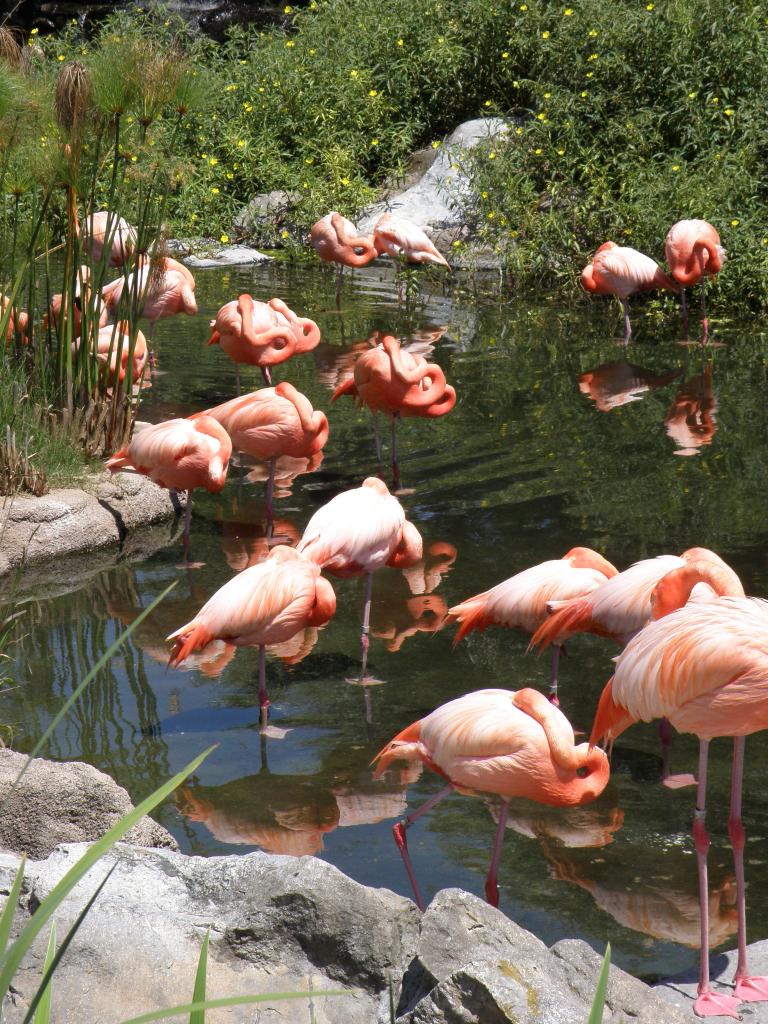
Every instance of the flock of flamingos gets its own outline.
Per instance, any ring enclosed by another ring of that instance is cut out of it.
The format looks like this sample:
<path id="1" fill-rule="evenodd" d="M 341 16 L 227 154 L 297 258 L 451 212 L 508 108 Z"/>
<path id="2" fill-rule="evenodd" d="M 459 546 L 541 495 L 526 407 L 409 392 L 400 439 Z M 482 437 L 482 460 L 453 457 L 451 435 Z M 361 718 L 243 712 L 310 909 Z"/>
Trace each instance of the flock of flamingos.
<path id="1" fill-rule="evenodd" d="M 445 796 L 457 789 L 496 795 L 503 801 L 485 889 L 487 901 L 498 906 L 497 873 L 510 798 L 521 797 L 560 807 L 588 804 L 604 790 L 610 776 L 609 758 L 598 742 L 610 744 L 634 722 L 659 719 L 662 744 L 669 746 L 672 727 L 700 737 L 693 834 L 699 873 L 701 960 L 696 1015 L 736 1017 L 740 1002 L 768 1000 L 768 977 L 751 976 L 747 964 L 741 800 L 745 736 L 768 726 L 768 602 L 746 596 L 737 575 L 713 552 L 700 548 L 640 561 L 621 573 L 598 552 L 575 546 L 561 558 L 534 566 L 450 609 L 447 621 L 460 624 L 456 639 L 495 624 L 529 632 L 532 645 L 553 648 L 549 696 L 534 690 L 483 689 L 452 700 L 400 731 L 374 759 L 377 778 L 394 761 L 421 762 L 441 776 L 446 785 L 392 829 L 420 908 L 423 904 L 406 844 L 408 828 Z M 333 588 L 326 576 L 367 576 L 361 632 L 361 681 L 365 683 L 373 573 L 383 565 L 409 567 L 422 556 L 422 538 L 382 479 L 370 476 L 358 487 L 339 494 L 314 513 L 296 547 L 276 543 L 264 561 L 240 572 L 210 597 L 193 619 L 169 635 L 173 667 L 214 640 L 259 648 L 259 695 L 262 729 L 269 729 L 265 647 L 330 620 L 337 606 Z M 106 463 L 112 471 L 133 470 L 173 490 L 222 490 L 233 449 L 269 464 L 266 507 L 270 537 L 276 459 L 312 460 L 329 440 L 329 420 L 286 380 L 272 387 L 270 368 L 319 344 L 319 327 L 276 298 L 261 303 L 245 293 L 218 310 L 210 338 L 236 363 L 260 366 L 266 386 L 194 415 L 146 427 Z M 685 287 L 701 281 L 703 341 L 709 340 L 703 281 L 720 270 L 725 256 L 715 229 L 703 220 L 681 220 L 665 239 L 669 274 L 642 252 L 606 241 L 582 273 L 582 284 L 591 292 L 616 295 L 624 308 L 624 345 L 631 336 L 627 300 L 634 292 L 662 287 L 679 294 L 686 319 Z M 733 736 L 734 746 L 729 832 L 735 860 L 738 921 L 738 965 L 732 994 L 711 988 L 709 977 L 709 919 L 705 804 L 709 742 L 716 736 Z M 391 419 L 396 484 L 395 426 L 401 416 L 437 417 L 449 413 L 457 400 L 440 367 L 402 349 L 397 339 L 387 335 L 357 357 L 352 375 L 337 387 L 332 400 L 346 396 Z M 420 228 L 387 213 L 367 237 L 335 211 L 313 225 L 310 241 L 321 259 L 339 266 L 338 295 L 344 266 L 362 266 L 384 253 L 397 261 L 449 265 Z M 589 741 L 578 744 L 557 699 L 558 656 L 564 642 L 579 631 L 610 638 L 624 646 L 599 702 Z M 152 324 L 161 316 L 196 311 L 193 276 L 179 263 L 166 257 L 159 273 L 147 278 L 143 312 Z M 112 245 L 112 263 L 120 265 L 129 247 L 130 227 L 120 220 L 105 237 L 107 214 L 95 214 L 91 224 L 92 245 Z M 123 279 L 104 290 L 107 304 L 115 305 Z M 189 495 L 185 532 L 187 558 L 192 504 Z M 666 777 L 667 785 L 686 784 L 684 777 Z"/>

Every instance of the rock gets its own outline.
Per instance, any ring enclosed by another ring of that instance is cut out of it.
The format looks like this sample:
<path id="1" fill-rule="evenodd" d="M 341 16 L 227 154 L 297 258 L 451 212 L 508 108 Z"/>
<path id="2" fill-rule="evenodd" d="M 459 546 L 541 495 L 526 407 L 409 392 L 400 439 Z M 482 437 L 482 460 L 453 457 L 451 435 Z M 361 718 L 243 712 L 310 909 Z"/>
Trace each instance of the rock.
<path id="1" fill-rule="evenodd" d="M 206 859 L 120 845 L 97 865 L 66 899 L 56 916 L 57 934 L 62 937 L 110 867 L 117 867 L 81 927 L 54 977 L 52 1018 L 59 1024 L 79 1024 L 86 1020 L 108 1024 L 154 1008 L 180 1003 L 191 996 L 201 941 L 211 924 L 207 990 L 213 996 L 303 990 L 343 989 L 351 994 L 340 997 L 303 999 L 228 1010 L 225 1015 L 210 1014 L 205 1020 L 235 1022 L 269 1021 L 302 1024 L 370 1024 L 388 1021 L 388 980 L 391 973 L 395 984 L 415 952 L 419 913 L 408 899 L 357 884 L 326 862 L 310 857 L 278 857 L 260 853 Z M 26 865 L 27 905 L 36 907 L 87 847 L 80 844 L 60 847 L 45 862 Z M 14 979 L 15 998 L 3 1008 L 7 1024 L 20 1023 L 37 982 L 47 936 L 41 936 Z M 0 885 L 6 891 L 18 861 L 0 856 Z"/>
<path id="2" fill-rule="evenodd" d="M 256 245 L 273 247 L 282 244 L 280 233 L 285 227 L 293 233 L 296 227 L 288 222 L 290 213 L 300 198 L 298 193 L 276 190 L 271 192 L 254 196 L 249 202 L 236 216 L 233 223 L 233 230 L 237 235 L 250 241 Z"/>
<path id="3" fill-rule="evenodd" d="M 460 125 L 449 135 L 437 152 L 437 156 L 418 181 L 403 191 L 369 208 L 358 220 L 358 226 L 363 233 L 370 232 L 381 215 L 388 211 L 412 221 L 424 229 L 440 249 L 447 249 L 455 239 L 468 237 L 468 216 L 467 205 L 471 201 L 472 191 L 468 176 L 457 166 L 457 159 L 464 150 L 472 148 L 479 142 L 508 132 L 508 123 L 500 118 L 473 119 Z"/>
<path id="4" fill-rule="evenodd" d="M 654 991 L 666 1002 L 678 1008 L 690 1008 L 697 994 L 698 976 L 698 968 L 693 968 L 681 974 L 668 979 L 654 986 Z M 736 949 L 730 951 L 710 956 L 710 974 L 713 990 L 733 995 L 733 980 L 737 964 L 738 954 Z M 754 943 L 747 947 L 748 964 L 750 972 L 755 975 L 768 975 L 768 940 L 762 940 Z M 745 1017 L 752 1024 L 768 1024 L 768 1002 L 744 1004 Z"/>
<path id="5" fill-rule="evenodd" d="M 128 793 L 106 774 L 83 762 L 58 763 L 38 758 L 34 759 L 11 794 L 11 787 L 27 760 L 27 756 L 4 748 L 0 753 L 0 800 L 3 804 L 3 813 L 0 817 L 0 848 L 37 859 L 47 857 L 60 843 L 96 840 L 133 808 Z M 178 849 L 176 842 L 167 830 L 147 816 L 126 834 L 125 841 L 139 846 Z"/>
<path id="6" fill-rule="evenodd" d="M 222 248 L 214 255 L 210 257 L 201 257 L 190 255 L 184 258 L 184 262 L 192 268 L 205 268 L 235 266 L 262 263 L 270 260 L 274 257 L 264 254 L 256 249 L 243 245 L 235 245 Z"/>
<path id="7" fill-rule="evenodd" d="M 586 943 L 571 939 L 548 949 L 540 940 L 474 896 L 459 890 L 444 890 L 435 897 L 422 918 L 417 954 L 404 978 L 397 1020 L 402 1024 L 570 1024 L 587 1020 L 602 960 Z M 682 1024 L 690 1018 L 666 1007 L 647 985 L 612 967 L 605 1024 L 616 1024 L 629 1018 L 636 1024 Z"/>
<path id="8" fill-rule="evenodd" d="M 0 553 L 0 576 L 20 566 L 45 561 L 52 564 L 55 557 L 75 552 L 93 551 L 107 545 L 121 545 L 129 533 L 143 526 L 179 515 L 186 507 L 186 494 L 170 492 L 138 474 L 120 473 L 113 475 L 106 473 L 87 479 L 84 488 L 55 489 L 41 497 L 22 495 L 4 499 L 0 507 L 0 535 L 2 542 Z"/>

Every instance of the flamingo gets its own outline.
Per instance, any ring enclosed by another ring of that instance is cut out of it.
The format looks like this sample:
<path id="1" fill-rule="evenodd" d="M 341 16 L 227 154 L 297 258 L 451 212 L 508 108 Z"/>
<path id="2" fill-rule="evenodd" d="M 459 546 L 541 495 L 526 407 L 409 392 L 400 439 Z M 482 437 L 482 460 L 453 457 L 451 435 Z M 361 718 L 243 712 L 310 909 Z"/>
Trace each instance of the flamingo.
<path id="1" fill-rule="evenodd" d="M 210 598 L 193 619 L 170 635 L 166 640 L 173 643 L 169 664 L 175 668 L 192 652 L 205 646 L 213 639 L 223 639 L 236 646 L 259 646 L 259 697 L 262 731 L 266 731 L 269 701 L 266 685 L 266 645 L 284 642 L 306 627 L 325 625 L 335 613 L 336 598 L 331 584 L 320 575 L 320 567 L 298 553 L 296 549 L 283 545 L 274 547 L 265 561 L 244 570 L 226 583 Z"/>
<path id="2" fill-rule="evenodd" d="M 195 280 L 189 269 L 171 257 L 163 257 L 150 261 L 148 257 L 142 255 L 139 259 L 139 266 L 136 272 L 119 277 L 102 288 L 102 297 L 111 313 L 117 310 L 127 284 L 127 293 L 130 302 L 138 301 L 141 305 L 141 314 L 150 322 L 150 338 L 158 319 L 182 313 L 195 316 L 198 311 L 195 295 Z"/>
<path id="3" fill-rule="evenodd" d="M 319 344 L 321 336 L 317 324 L 311 319 L 297 316 L 282 299 L 274 298 L 267 303 L 257 302 L 245 292 L 220 308 L 215 319 L 210 324 L 212 332 L 207 345 L 219 344 L 233 362 L 260 366 L 266 385 L 272 385 L 270 367 L 285 361 L 294 355 L 311 351 Z"/>
<path id="4" fill-rule="evenodd" d="M 701 965 L 694 1012 L 700 1016 L 726 1015 L 737 1019 L 740 1001 L 768 1001 L 768 977 L 750 976 L 747 962 L 744 863 L 745 834 L 742 822 L 742 792 L 745 737 L 768 726 L 768 601 L 746 597 L 732 575 L 706 563 L 693 563 L 666 577 L 654 609 L 655 620 L 639 633 L 616 660 L 616 670 L 602 692 L 589 741 L 593 743 L 602 738 L 613 740 L 633 723 L 665 716 L 678 731 L 694 733 L 701 741 L 693 833 L 699 880 Z M 737 888 L 738 954 L 734 996 L 712 990 L 709 975 L 709 930 L 707 856 L 710 840 L 705 826 L 707 765 L 710 740 L 722 736 L 734 737 L 734 750 L 728 831 L 733 850 Z M 710 601 L 685 603 L 695 583 L 705 581 L 721 596 Z"/>
<path id="5" fill-rule="evenodd" d="M 224 487 L 232 446 L 229 436 L 216 420 L 203 414 L 197 414 L 189 419 L 173 419 L 147 427 L 135 435 L 129 443 L 107 460 L 106 467 L 113 473 L 126 469 L 147 476 L 160 486 L 172 490 L 187 490 L 187 498 L 184 533 L 185 558 L 189 561 L 189 546 L 192 505 L 192 489 L 200 487 L 217 494 Z"/>
<path id="6" fill-rule="evenodd" d="M 403 218 L 394 216 L 390 213 L 385 213 L 376 223 L 373 230 L 373 244 L 379 254 L 386 254 L 396 261 L 421 264 L 428 263 L 444 266 L 450 270 L 450 266 L 425 233 L 419 226 Z"/>
<path id="7" fill-rule="evenodd" d="M 344 395 L 350 395 L 372 410 L 376 432 L 377 454 L 380 463 L 381 455 L 376 414 L 381 411 L 390 416 L 392 423 L 392 463 L 396 486 L 399 479 L 396 444 L 396 425 L 399 418 L 405 416 L 439 417 L 449 413 L 456 403 L 456 390 L 447 384 L 442 370 L 436 363 L 429 363 L 422 357 L 403 350 L 395 337 L 387 335 L 369 349 L 361 353 L 355 362 L 353 375 L 337 387 L 332 396 L 332 402 Z"/>
<path id="8" fill-rule="evenodd" d="M 97 358 L 101 366 L 108 369 L 108 378 L 113 379 L 117 367 L 118 381 L 123 381 L 127 375 L 129 361 L 131 365 L 131 378 L 134 384 L 140 380 L 148 360 L 148 349 L 145 337 L 141 331 L 136 331 L 136 336 L 132 352 L 130 342 L 130 325 L 128 321 L 121 321 L 116 324 L 108 324 L 100 328 L 97 337 Z"/>
<path id="9" fill-rule="evenodd" d="M 620 300 L 624 315 L 624 346 L 628 345 L 632 333 L 627 302 L 628 297 L 637 292 L 665 288 L 677 294 L 681 291 L 678 285 L 653 259 L 631 247 L 621 247 L 608 240 L 598 248 L 592 260 L 581 273 L 581 284 L 590 293 L 614 295 Z"/>
<path id="10" fill-rule="evenodd" d="M 11 313 L 6 332 L 6 344 L 10 344 L 18 332 L 19 339 L 25 346 L 29 341 L 28 333 L 29 321 L 29 317 L 26 311 Z M 9 300 L 0 292 L 0 318 L 5 313 L 8 307 Z"/>
<path id="11" fill-rule="evenodd" d="M 719 233 L 708 221 L 697 219 L 685 219 L 674 224 L 665 238 L 665 256 L 672 277 L 680 287 L 682 316 L 686 338 L 688 331 L 688 319 L 685 289 L 701 281 L 701 292 L 703 343 L 709 338 L 709 326 L 706 307 L 705 278 L 716 274 L 721 270 L 727 254 L 720 243 Z"/>
<path id="12" fill-rule="evenodd" d="M 449 609 L 445 625 L 458 620 L 460 627 L 454 640 L 454 647 L 472 630 L 482 631 L 490 625 L 498 625 L 522 630 L 532 634 L 546 621 L 548 602 L 555 600 L 565 600 L 584 597 L 618 574 L 618 570 L 600 554 L 588 548 L 575 547 L 560 559 L 549 560 L 522 571 L 496 586 Z M 549 700 L 558 706 L 558 665 L 561 646 L 555 641 L 553 645 Z"/>
<path id="13" fill-rule="evenodd" d="M 79 337 L 82 329 L 82 317 L 83 301 L 94 319 L 98 319 L 99 329 L 107 325 L 109 310 L 106 304 L 102 300 L 101 295 L 94 295 L 90 282 L 91 275 L 90 268 L 85 265 L 81 265 L 76 276 L 74 299 L 72 303 L 73 323 L 73 331 L 74 337 Z M 59 293 L 52 297 L 49 307 L 49 311 L 43 322 L 43 326 L 46 330 L 50 321 L 57 329 L 63 302 L 63 295 Z"/>
<path id="14" fill-rule="evenodd" d="M 269 462 L 270 468 L 266 497 L 267 524 L 272 524 L 273 514 L 272 506 L 277 458 L 281 456 L 309 459 L 322 450 L 327 440 L 329 432 L 328 420 L 323 412 L 314 410 L 309 400 L 288 382 L 281 382 L 275 387 L 265 388 L 231 400 L 206 411 L 206 415 L 214 418 L 228 433 L 235 448 L 260 460 Z"/>
<path id="15" fill-rule="evenodd" d="M 333 211 L 311 225 L 309 240 L 312 246 L 322 261 L 335 263 L 338 267 L 336 287 L 336 305 L 339 306 L 343 276 L 344 266 L 352 268 L 366 266 L 377 257 L 378 251 L 374 245 L 372 236 L 361 236 L 354 224 L 337 212 Z"/>
<path id="16" fill-rule="evenodd" d="M 108 264 L 116 267 L 122 266 L 129 260 L 137 244 L 137 230 L 121 217 L 107 211 L 97 211 L 86 219 L 82 235 L 84 239 L 84 248 L 90 255 L 95 265 L 100 262 L 105 245 L 109 250 Z"/>
<path id="17" fill-rule="evenodd" d="M 604 752 L 585 743 L 575 746 L 573 729 L 563 713 L 537 691 L 526 687 L 518 691 L 487 689 L 473 692 L 446 703 L 397 734 L 374 758 L 376 778 L 395 760 L 420 761 L 440 774 L 448 784 L 392 828 L 420 910 L 425 909 L 408 851 L 406 830 L 420 817 L 456 788 L 500 796 L 503 800 L 485 890 L 486 900 L 497 908 L 499 899 L 497 875 L 507 816 L 508 800 L 519 796 L 545 804 L 567 807 L 588 803 L 601 794 L 609 779 L 609 764 Z"/>
<path id="18" fill-rule="evenodd" d="M 311 518 L 297 547 L 298 551 L 330 573 L 342 577 L 366 574 L 367 578 L 361 637 L 362 667 L 360 681 L 364 682 L 369 644 L 370 612 L 373 572 L 385 565 L 400 567 L 416 564 L 422 556 L 422 538 L 415 526 L 407 520 L 401 504 L 389 491 L 385 483 L 378 478 L 368 477 L 360 487 L 340 493 L 315 512 Z"/>
<path id="19" fill-rule="evenodd" d="M 702 372 L 681 384 L 677 394 L 665 418 L 666 433 L 676 444 L 675 455 L 690 456 L 699 454 L 700 448 L 711 443 L 717 428 L 716 420 L 717 400 L 712 387 L 712 365 L 707 365 Z"/>

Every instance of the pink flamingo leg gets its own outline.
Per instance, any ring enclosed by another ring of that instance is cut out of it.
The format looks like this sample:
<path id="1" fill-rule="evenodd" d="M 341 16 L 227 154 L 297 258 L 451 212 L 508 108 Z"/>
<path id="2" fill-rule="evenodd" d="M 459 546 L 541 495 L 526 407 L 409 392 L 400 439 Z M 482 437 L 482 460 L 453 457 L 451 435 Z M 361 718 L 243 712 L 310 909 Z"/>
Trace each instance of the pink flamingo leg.
<path id="1" fill-rule="evenodd" d="M 185 514 L 185 522 L 183 534 L 184 557 L 188 564 L 190 560 L 190 540 L 192 509 L 192 491 L 187 489 L 187 500 Z"/>
<path id="2" fill-rule="evenodd" d="M 364 603 L 363 617 L 361 629 L 361 672 L 359 681 L 364 682 L 366 677 L 367 661 L 368 653 L 370 642 L 369 636 L 370 626 L 370 615 L 372 595 L 373 572 L 368 572 L 366 580 L 366 589 Z"/>
<path id="3" fill-rule="evenodd" d="M 340 309 L 341 303 L 341 297 L 343 282 L 343 277 L 344 265 L 339 263 L 336 279 L 335 303 L 337 309 Z"/>
<path id="4" fill-rule="evenodd" d="M 396 490 L 400 485 L 400 471 L 397 456 L 396 427 L 400 414 L 396 412 L 393 415 L 392 421 L 391 442 L 392 461 L 393 485 Z"/>
<path id="5" fill-rule="evenodd" d="M 709 340 L 709 326 L 707 314 L 706 299 L 705 278 L 702 276 L 701 283 L 701 295 L 702 317 L 702 329 L 703 327 L 702 343 L 707 343 Z"/>
<path id="6" fill-rule="evenodd" d="M 552 660 L 550 686 L 549 700 L 554 706 L 559 707 L 558 690 L 558 670 L 561 647 L 559 644 L 552 644 Z"/>
<path id="7" fill-rule="evenodd" d="M 688 333 L 689 329 L 686 293 L 685 288 L 681 288 L 681 314 L 684 339 L 682 340 L 688 340 Z"/>
<path id="8" fill-rule="evenodd" d="M 733 850 L 737 891 L 738 937 L 738 963 L 735 978 L 736 983 L 735 994 L 738 999 L 748 1002 L 768 1000 L 768 977 L 749 975 L 747 962 L 746 921 L 744 859 L 745 833 L 742 822 L 742 793 L 745 737 L 734 737 L 734 748 L 731 790 L 731 801 L 728 828 Z"/>
<path id="9" fill-rule="evenodd" d="M 506 827 L 508 804 L 505 800 L 501 806 L 490 866 L 485 885 L 485 891 L 486 901 L 492 906 L 498 909 L 499 901 L 499 893 L 497 881 L 498 868 Z"/>
<path id="10" fill-rule="evenodd" d="M 724 1015 L 739 1019 L 737 1008 L 741 1001 L 733 996 L 712 992 L 709 973 L 709 924 L 707 856 L 710 843 L 710 839 L 705 827 L 706 805 L 706 781 L 709 741 L 701 739 L 700 748 L 696 805 L 693 828 L 694 843 L 696 848 L 699 884 L 700 928 L 700 974 L 697 998 L 694 1003 L 694 1013 L 700 1017 Z"/>
<path id="11" fill-rule="evenodd" d="M 374 434 L 376 449 L 378 466 L 381 467 L 382 459 L 381 437 L 380 437 L 378 413 L 373 411 L 372 418 L 373 418 Z"/>
<path id="12" fill-rule="evenodd" d="M 270 703 L 268 696 L 266 684 L 266 648 L 263 644 L 259 646 L 259 692 L 260 714 L 260 729 L 263 734 L 266 730 L 268 725 L 268 710 Z"/>
<path id="13" fill-rule="evenodd" d="M 631 322 L 630 324 L 628 304 L 626 299 L 621 299 L 624 317 L 624 337 L 623 341 L 625 348 L 627 347 L 632 335 Z"/>
<path id="14" fill-rule="evenodd" d="M 408 849 L 406 831 L 417 820 L 453 791 L 453 785 L 449 783 L 413 812 L 407 815 L 393 826 L 393 835 L 401 856 L 414 893 L 415 901 L 419 909 L 423 912 L 425 907 L 415 875 L 413 866 Z"/>
<path id="15" fill-rule="evenodd" d="M 266 385 L 271 387 L 272 385 L 271 369 L 267 366 L 260 367 L 263 379 Z"/>
<path id="16" fill-rule="evenodd" d="M 269 459 L 270 469 L 266 490 L 265 504 L 266 518 L 266 536 L 269 541 L 272 537 L 274 525 L 273 520 L 273 501 L 275 481 L 276 465 L 276 455 Z"/>

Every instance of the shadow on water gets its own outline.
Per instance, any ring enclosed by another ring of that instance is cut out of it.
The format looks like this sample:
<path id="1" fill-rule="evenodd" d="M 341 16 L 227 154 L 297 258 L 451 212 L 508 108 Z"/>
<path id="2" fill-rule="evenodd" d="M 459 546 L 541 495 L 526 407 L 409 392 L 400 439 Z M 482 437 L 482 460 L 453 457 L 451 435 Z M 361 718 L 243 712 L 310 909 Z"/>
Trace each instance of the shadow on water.
<path id="1" fill-rule="evenodd" d="M 676 345 L 676 322 L 646 327 L 626 355 L 615 343 L 615 311 L 602 303 L 571 310 L 551 303 L 464 302 L 435 293 L 407 312 L 397 306 L 389 271 L 373 267 L 345 283 L 341 315 L 334 307 L 334 277 L 314 268 L 274 266 L 198 272 L 199 317 L 161 321 L 156 332 L 157 367 L 141 415 L 152 422 L 214 405 L 235 394 L 235 367 L 217 347 L 205 347 L 209 321 L 223 302 L 246 290 L 263 299 L 277 294 L 320 323 L 324 341 L 314 352 L 276 368 L 330 417 L 331 435 L 321 463 L 303 475 L 285 465 L 275 501 L 276 531 L 293 545 L 316 507 L 377 469 L 371 415 L 329 397 L 377 331 L 394 334 L 439 364 L 460 398 L 454 411 L 439 420 L 409 419 L 399 424 L 398 439 L 406 512 L 425 537 L 425 563 L 405 572 L 381 570 L 374 583 L 369 670 L 385 684 L 363 690 L 345 683 L 357 670 L 364 580 L 334 580 L 339 611 L 325 629 L 310 631 L 267 655 L 272 721 L 286 737 L 264 740 L 258 729 L 258 651 L 219 643 L 176 670 L 168 670 L 166 636 L 186 621 L 227 578 L 266 557 L 263 470 L 255 465 L 236 465 L 222 494 L 196 496 L 192 540 L 200 570 L 179 571 L 174 523 L 116 555 L 69 562 L 20 581 L 23 603 L 13 670 L 21 686 L 4 694 L 4 719 L 13 729 L 15 746 L 28 750 L 67 694 L 119 632 L 173 579 L 178 587 L 104 670 L 56 734 L 48 754 L 58 759 L 81 758 L 112 774 L 138 800 L 211 742 L 220 743 L 199 774 L 159 815 L 184 849 L 205 855 L 259 848 L 321 855 L 362 882 L 410 893 L 389 826 L 406 806 L 416 807 L 441 786 L 436 775 L 399 773 L 374 784 L 367 764 L 391 735 L 446 700 L 482 686 L 546 686 L 549 660 L 525 655 L 527 637 L 498 629 L 472 635 L 453 651 L 451 629 L 438 629 L 446 608 L 528 566 L 584 543 L 622 567 L 640 558 L 699 545 L 715 548 L 735 566 L 749 594 L 768 595 L 765 390 L 768 341 L 753 325 L 724 324 L 717 335 L 726 345 L 705 350 Z M 694 962 L 689 901 L 695 893 L 690 792 L 661 789 L 656 727 L 637 726 L 617 743 L 614 778 L 588 817 L 574 823 L 529 807 L 511 813 L 500 871 L 502 907 L 548 942 L 574 934 L 600 945 L 610 938 L 619 964 L 645 976 L 681 970 Z M 449 884 L 481 893 L 495 827 L 487 802 L 455 794 L 409 832 L 409 847 L 426 896 Z M 749 741 L 746 786 L 752 940 L 768 936 L 768 802 L 762 796 L 759 742 Z M 561 700 L 576 729 L 587 730 L 616 648 L 593 637 L 576 637 L 561 664 Z M 726 941 L 732 931 L 732 882 L 725 845 L 730 749 L 723 741 L 712 748 L 713 942 Z M 696 763 L 695 741 L 681 736 L 673 746 L 674 771 L 690 771 Z M 241 370 L 242 389 L 261 386 L 258 369 Z"/>

